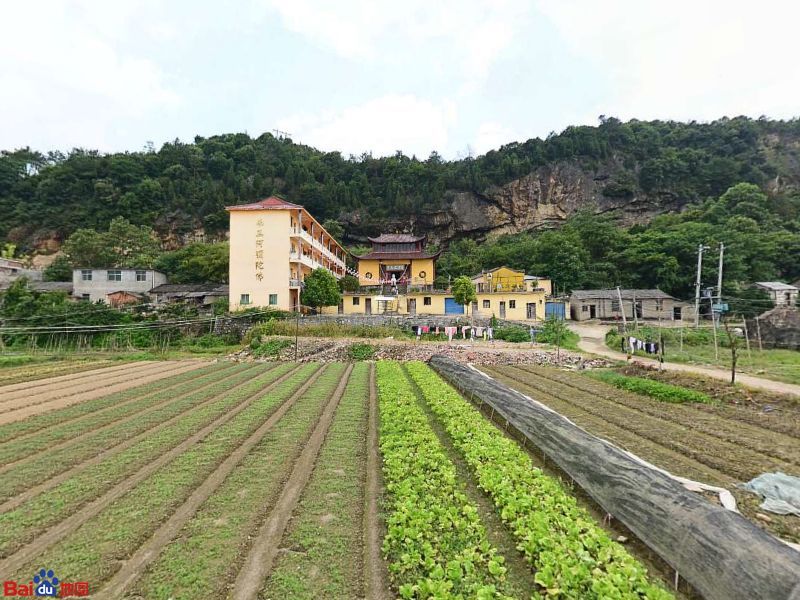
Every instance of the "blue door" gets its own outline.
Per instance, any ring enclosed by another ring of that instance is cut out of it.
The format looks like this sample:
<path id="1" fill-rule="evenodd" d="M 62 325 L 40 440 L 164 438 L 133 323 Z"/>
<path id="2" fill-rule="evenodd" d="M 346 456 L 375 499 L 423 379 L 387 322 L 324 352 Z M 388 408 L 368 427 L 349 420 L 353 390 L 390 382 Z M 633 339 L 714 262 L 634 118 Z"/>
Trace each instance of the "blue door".
<path id="1" fill-rule="evenodd" d="M 547 319 L 554 318 L 560 320 L 565 320 L 565 304 L 561 302 L 546 302 L 545 307 L 545 316 Z"/>
<path id="2" fill-rule="evenodd" d="M 454 298 L 445 298 L 445 314 L 464 314 L 464 307 L 456 302 Z"/>

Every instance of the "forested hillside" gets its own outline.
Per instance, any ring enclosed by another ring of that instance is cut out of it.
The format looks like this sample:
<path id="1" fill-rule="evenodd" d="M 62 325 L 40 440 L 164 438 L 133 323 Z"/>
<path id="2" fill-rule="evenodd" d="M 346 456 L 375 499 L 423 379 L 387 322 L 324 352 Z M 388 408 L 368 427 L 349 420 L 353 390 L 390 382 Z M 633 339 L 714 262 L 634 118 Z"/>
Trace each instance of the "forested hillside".
<path id="1" fill-rule="evenodd" d="M 106 229 L 113 217 L 124 216 L 132 223 L 153 226 L 167 247 L 179 247 L 199 234 L 211 238 L 223 238 L 228 223 L 223 207 L 277 193 L 305 206 L 320 219 L 339 219 L 350 243 L 383 229 L 413 228 L 441 242 L 552 227 L 580 210 L 609 213 L 626 224 L 645 222 L 659 213 L 678 211 L 690 203 L 719 196 L 739 181 L 754 183 L 778 203 L 792 201 L 800 181 L 800 121 L 724 119 L 709 124 L 629 121 L 603 117 L 597 127 L 571 127 L 560 134 L 508 145 L 479 157 L 447 162 L 435 154 L 423 159 L 398 154 L 388 158 L 344 157 L 334 152 L 325 153 L 267 134 L 254 138 L 242 133 L 196 139 L 193 143 L 174 141 L 157 150 L 104 155 L 90 150 L 75 150 L 67 155 L 26 150 L 5 151 L 0 158 L 0 239 L 16 243 L 21 251 L 56 245 L 79 227 Z"/>

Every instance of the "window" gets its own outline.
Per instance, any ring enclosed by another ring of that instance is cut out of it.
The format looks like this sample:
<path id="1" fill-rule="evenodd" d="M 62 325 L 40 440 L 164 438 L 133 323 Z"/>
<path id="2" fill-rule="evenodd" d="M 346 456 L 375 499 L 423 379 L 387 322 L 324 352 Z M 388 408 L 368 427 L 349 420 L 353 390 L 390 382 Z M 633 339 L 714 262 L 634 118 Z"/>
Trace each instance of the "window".
<path id="1" fill-rule="evenodd" d="M 359 306 L 360 304 L 360 297 L 354 297 L 353 296 L 352 301 L 353 306 Z"/>
<path id="2" fill-rule="evenodd" d="M 432 300 L 431 297 L 424 297 L 423 299 L 423 303 L 425 306 L 429 306 L 432 304 Z"/>
<path id="3" fill-rule="evenodd" d="M 611 310 L 614 312 L 619 312 L 620 310 L 620 305 L 619 300 L 612 300 L 611 303 Z"/>
<path id="4" fill-rule="evenodd" d="M 81 300 L 88 301 L 90 301 L 90 294 L 86 293 L 85 293 L 81 295 Z"/>
<path id="5" fill-rule="evenodd" d="M 86 269 L 82 270 L 81 271 L 81 277 L 82 281 L 92 281 L 92 270 Z"/>
<path id="6" fill-rule="evenodd" d="M 122 274 L 120 270 L 110 270 L 108 271 L 107 272 L 107 277 L 108 281 L 122 281 Z"/>
<path id="7" fill-rule="evenodd" d="M 486 299 L 484 299 L 482 304 L 483 308 L 487 309 L 490 308 L 490 300 Z"/>
<path id="8" fill-rule="evenodd" d="M 662 309 L 662 302 L 664 302 L 660 299 L 656 299 L 655 302 L 655 310 L 657 311 L 661 311 Z"/>
<path id="9" fill-rule="evenodd" d="M 135 275 L 137 283 L 138 282 L 146 282 L 147 280 L 147 272 L 144 270 L 137 270 Z"/>
<path id="10" fill-rule="evenodd" d="M 278 295 L 276 294 L 269 294 L 269 305 L 277 305 L 278 303 Z"/>
<path id="11" fill-rule="evenodd" d="M 422 270 L 424 271 L 420 271 L 418 275 L 420 277 L 418 278 L 425 279 L 426 277 L 426 271 Z"/>
<path id="12" fill-rule="evenodd" d="M 366 272 L 364 276 L 367 280 L 372 279 L 373 276 L 371 272 Z"/>
<path id="13" fill-rule="evenodd" d="M 588 310 L 589 310 L 587 305 L 583 305 L 581 310 L 583 311 L 581 312 L 588 312 Z"/>
<path id="14" fill-rule="evenodd" d="M 249 305 L 250 303 L 250 295 L 248 294 L 241 294 L 240 297 L 240 305 Z"/>
<path id="15" fill-rule="evenodd" d="M 509 300 L 509 308 L 512 309 L 516 308 L 516 300 Z"/>

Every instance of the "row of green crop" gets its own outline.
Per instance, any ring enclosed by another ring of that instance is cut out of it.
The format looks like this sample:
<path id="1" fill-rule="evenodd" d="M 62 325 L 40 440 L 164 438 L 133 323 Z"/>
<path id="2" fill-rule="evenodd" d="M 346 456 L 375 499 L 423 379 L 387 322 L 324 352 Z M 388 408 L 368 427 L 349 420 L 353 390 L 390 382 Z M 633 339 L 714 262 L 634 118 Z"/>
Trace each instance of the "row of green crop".
<path id="1" fill-rule="evenodd" d="M 363 548 L 362 544 L 366 448 L 366 434 L 369 388 L 369 364 L 357 363 L 353 368 L 346 388 L 317 460 L 314 471 L 305 490 L 282 543 L 284 547 L 303 548 L 303 552 L 289 552 L 280 554 L 273 569 L 260 594 L 260 598 L 290 598 L 294 600 L 313 600 L 317 598 L 364 598 L 364 592 L 362 583 L 364 571 Z"/>
<path id="2" fill-rule="evenodd" d="M 283 484 L 289 477 L 295 460 L 302 450 L 327 400 L 334 391 L 345 369 L 343 364 L 329 366 L 292 406 L 280 420 L 242 460 L 203 504 L 175 538 L 148 567 L 129 595 L 156 600 L 190 600 L 198 597 L 198 589 L 205 598 L 223 598 L 231 577 L 246 553 L 249 541 L 255 536 L 262 520 L 279 495 Z M 104 532 L 102 536 L 115 537 Z"/>
<path id="3" fill-rule="evenodd" d="M 506 568 L 504 559 L 491 545 L 476 508 L 468 499 L 457 479 L 455 467 L 449 460 L 417 401 L 416 396 L 398 363 L 381 361 L 377 363 L 380 417 L 380 444 L 386 493 L 386 518 L 387 532 L 383 545 L 384 556 L 389 562 L 390 579 L 402 598 L 492 598 L 503 597 Z"/>
<path id="4" fill-rule="evenodd" d="M 660 401 L 674 403 L 713 403 L 712 399 L 707 394 L 679 386 L 673 385 L 650 379 L 632 376 L 628 376 L 605 370 L 590 370 L 585 373 L 594 378 L 624 390 L 652 397 Z"/>
<path id="5" fill-rule="evenodd" d="M 47 429 L 57 430 L 61 423 L 88 415 L 92 413 L 102 411 L 139 397 L 166 389 L 174 382 L 179 383 L 189 380 L 197 376 L 198 372 L 205 372 L 205 368 L 198 371 L 190 371 L 175 376 L 167 380 L 158 380 L 119 392 L 75 404 L 65 408 L 35 415 L 21 421 L 0 425 L 0 444 L 21 436 Z"/>
<path id="6" fill-rule="evenodd" d="M 2 475 L 4 484 L 0 493 L 0 500 L 4 501 L 30 487 L 33 480 L 39 485 L 48 479 L 89 459 L 106 449 L 112 448 L 128 438 L 155 427 L 185 412 L 223 392 L 228 386 L 245 384 L 253 377 L 253 372 L 249 369 L 238 371 L 229 377 L 208 381 L 205 387 L 179 397 L 173 402 L 159 407 L 155 410 L 142 415 L 132 424 L 125 422 L 82 436 L 71 443 L 52 450 L 34 455 L 16 464 Z M 171 391 L 160 394 L 164 400 L 170 396 Z M 11 450 L 15 449 L 12 443 Z"/>
<path id="7" fill-rule="evenodd" d="M 218 379 L 236 372 L 236 367 L 225 370 L 216 365 L 190 372 L 193 377 L 185 377 L 191 374 L 185 372 L 177 382 L 174 377 L 162 381 L 162 389 L 141 389 L 127 401 L 121 401 L 102 410 L 91 413 L 82 418 L 67 420 L 38 432 L 34 435 L 25 435 L 0 444 L 0 464 L 5 464 L 20 460 L 43 450 L 51 450 L 54 445 L 66 443 L 83 435 L 92 435 L 96 429 L 111 425 L 118 429 L 117 441 L 143 430 L 139 421 L 128 422 L 123 425 L 119 423 L 122 419 L 134 417 L 161 403 L 174 401 L 183 395 L 193 392 Z"/>
<path id="8" fill-rule="evenodd" d="M 292 375 L 287 383 L 259 396 L 243 410 L 204 438 L 202 442 L 194 444 L 87 521 L 67 538 L 52 546 L 34 559 L 32 563 L 22 567 L 14 576 L 19 580 L 41 563 L 56 571 L 63 580 L 88 580 L 96 589 L 121 567 L 120 557 L 129 556 L 150 537 L 155 529 L 168 518 L 232 451 L 260 426 L 269 415 L 312 375 L 318 366 L 308 364 Z M 195 586 L 194 597 L 222 597 Z M 222 548 L 237 549 L 222 536 L 217 540 Z M 224 568 L 229 567 L 230 561 L 221 561 Z"/>
<path id="9" fill-rule="evenodd" d="M 511 529 L 519 542 L 519 547 L 535 572 L 535 579 L 545 596 L 582 599 L 671 598 L 670 594 L 648 580 L 645 568 L 607 534 L 561 485 L 559 481 L 546 475 L 532 464 L 531 459 L 513 440 L 498 434 L 498 429 L 423 363 L 410 363 L 406 368 L 423 393 L 426 401 L 453 441 L 455 447 L 464 458 L 480 487 L 491 496 L 503 520 Z"/>
<path id="10" fill-rule="evenodd" d="M 54 487 L 45 491 L 14 509 L 0 515 L 0 556 L 7 556 L 46 528 L 60 521 L 86 503 L 101 495 L 114 485 L 137 471 L 235 407 L 293 367 L 287 364 L 268 371 L 229 391 L 230 387 L 226 382 L 218 382 L 203 392 L 209 394 L 209 399 L 219 395 L 218 400 L 192 410 L 182 418 L 157 431 L 122 451 L 111 455 L 101 462 L 80 471 Z"/>

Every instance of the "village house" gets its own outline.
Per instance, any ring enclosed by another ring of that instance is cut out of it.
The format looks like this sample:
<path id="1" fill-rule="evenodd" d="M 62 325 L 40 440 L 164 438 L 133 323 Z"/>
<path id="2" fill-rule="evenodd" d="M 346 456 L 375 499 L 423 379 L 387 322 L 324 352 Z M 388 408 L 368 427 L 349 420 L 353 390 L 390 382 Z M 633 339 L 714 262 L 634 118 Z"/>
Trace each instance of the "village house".
<path id="1" fill-rule="evenodd" d="M 611 320 L 622 320 L 623 311 L 627 319 L 643 319 L 669 321 L 690 320 L 694 318 L 694 308 L 691 304 L 680 301 L 658 289 L 621 289 L 605 289 L 601 290 L 574 290 L 570 298 L 571 315 L 573 320 L 580 321 L 592 319 Z"/>
<path id="2" fill-rule="evenodd" d="M 22 277 L 26 277 L 30 281 L 41 281 L 43 277 L 42 270 L 25 268 L 24 263 L 20 260 L 4 258 L 0 258 L 0 284 L 7 283 L 11 283 Z"/>
<path id="3" fill-rule="evenodd" d="M 355 292 L 345 292 L 339 307 L 324 307 L 323 312 L 329 314 L 390 314 L 489 318 L 493 316 L 504 320 L 525 321 L 540 321 L 549 316 L 563 318 L 568 315 L 563 302 L 549 299 L 552 286 L 549 279 L 529 275 L 503 266 L 473 277 L 477 300 L 467 307 L 458 304 L 450 290 L 434 289 L 436 253 L 427 253 L 424 247 L 425 237 L 402 234 L 383 234 L 373 239 L 373 252 L 358 258 L 359 281 L 368 283 Z M 387 244 L 401 246 L 387 248 Z"/>
<path id="4" fill-rule="evenodd" d="M 297 310 L 300 306 L 300 295 L 303 279 L 315 269 L 323 267 L 339 279 L 346 274 L 346 251 L 304 207 L 273 196 L 255 203 L 225 207 L 229 213 L 230 229 L 229 305 L 231 310 L 253 307 L 268 307 L 285 310 Z"/>
<path id="5" fill-rule="evenodd" d="M 800 290 L 797 286 L 776 281 L 769 282 L 756 282 L 753 286 L 766 292 L 776 307 L 787 306 L 796 306 Z"/>
<path id="6" fill-rule="evenodd" d="M 210 306 L 217 300 L 221 298 L 227 299 L 229 295 L 229 286 L 225 284 L 171 284 L 167 283 L 158 286 L 152 289 L 149 293 L 153 302 L 157 305 L 172 303 L 181 303 L 194 305 L 202 307 Z"/>
<path id="7" fill-rule="evenodd" d="M 72 293 L 75 298 L 92 302 L 102 301 L 109 303 L 130 303 L 132 298 L 131 294 L 144 295 L 157 286 L 168 282 L 165 274 L 155 270 L 146 268 L 112 268 L 106 269 L 84 268 L 77 268 L 73 270 Z"/>

